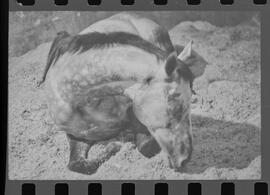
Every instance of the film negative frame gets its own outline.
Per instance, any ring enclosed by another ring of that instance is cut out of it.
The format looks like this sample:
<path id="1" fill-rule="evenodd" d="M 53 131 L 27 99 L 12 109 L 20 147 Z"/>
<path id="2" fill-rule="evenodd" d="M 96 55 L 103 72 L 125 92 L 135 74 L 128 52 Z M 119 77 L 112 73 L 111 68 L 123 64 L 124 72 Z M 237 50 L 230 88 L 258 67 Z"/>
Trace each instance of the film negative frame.
<path id="1" fill-rule="evenodd" d="M 270 126 L 270 120 L 267 119 L 270 114 L 270 91 L 268 87 L 269 80 L 270 66 L 268 66 L 270 59 L 269 50 L 270 52 L 270 24 L 269 20 L 270 16 L 270 2 L 261 5 L 254 4 L 253 0 L 234 0 L 233 5 L 223 5 L 217 0 L 206 0 L 202 1 L 197 5 L 188 5 L 187 0 L 168 0 L 167 5 L 157 5 L 151 0 L 135 0 L 134 5 L 122 5 L 120 0 L 103 0 L 99 6 L 89 5 L 86 0 L 69 0 L 67 5 L 63 6 L 56 6 L 53 0 L 48 1 L 40 0 L 36 0 L 34 6 L 22 6 L 14 0 L 9 0 L 9 11 L 125 11 L 129 10 L 140 11 L 178 11 L 182 10 L 207 11 L 256 11 L 260 12 L 261 18 L 261 102 L 261 146 L 262 164 L 261 168 L 262 172 L 261 176 L 261 180 L 230 180 L 226 181 L 218 180 L 169 180 L 109 180 L 111 181 L 94 180 L 74 181 L 76 180 L 60 181 L 23 180 L 8 180 L 8 164 L 6 164 L 6 176 L 5 195 L 17 195 L 21 194 L 21 186 L 25 183 L 31 183 L 35 184 L 35 190 L 37 195 L 46 195 L 55 193 L 55 184 L 60 183 L 65 183 L 69 185 L 69 194 L 87 194 L 88 184 L 93 183 L 102 183 L 102 195 L 117 194 L 121 194 L 121 185 L 124 183 L 131 183 L 135 184 L 135 191 L 137 195 L 150 194 L 155 194 L 155 184 L 160 183 L 168 183 L 169 195 L 184 194 L 188 194 L 188 185 L 191 183 L 201 183 L 202 194 L 209 195 L 214 195 L 221 194 L 221 186 L 223 182 L 228 183 L 233 182 L 235 186 L 235 195 L 253 195 L 255 190 L 254 184 L 258 182 L 268 183 L 270 180 L 270 161 L 269 152 L 270 144 L 269 140 L 270 136 L 268 129 Z M 262 195 L 267 194 L 267 192 L 260 194 Z"/>

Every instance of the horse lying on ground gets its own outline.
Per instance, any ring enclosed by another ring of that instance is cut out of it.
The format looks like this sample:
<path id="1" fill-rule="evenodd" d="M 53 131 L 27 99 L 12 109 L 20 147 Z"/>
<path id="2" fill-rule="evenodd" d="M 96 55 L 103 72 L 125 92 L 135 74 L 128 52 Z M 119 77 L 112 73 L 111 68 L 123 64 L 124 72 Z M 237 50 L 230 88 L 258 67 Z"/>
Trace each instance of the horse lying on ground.
<path id="1" fill-rule="evenodd" d="M 190 158 L 192 153 L 192 134 L 190 114 L 190 101 L 192 93 L 191 87 L 194 79 L 203 74 L 206 64 L 203 58 L 192 50 L 192 41 L 185 47 L 178 46 L 174 47 L 166 30 L 151 20 L 133 14 L 121 13 L 93 24 L 77 35 L 72 36 L 65 33 L 58 35 L 52 45 L 45 70 L 46 86 L 49 111 L 52 118 L 59 129 L 66 132 L 70 146 L 69 169 L 80 173 L 91 174 L 95 172 L 101 163 L 120 150 L 120 145 L 116 143 L 110 143 L 105 152 L 96 159 L 87 160 L 89 148 L 95 143 L 115 137 L 128 128 L 138 135 L 137 142 L 139 151 L 149 157 L 162 150 L 166 155 L 170 166 L 179 171 Z"/>

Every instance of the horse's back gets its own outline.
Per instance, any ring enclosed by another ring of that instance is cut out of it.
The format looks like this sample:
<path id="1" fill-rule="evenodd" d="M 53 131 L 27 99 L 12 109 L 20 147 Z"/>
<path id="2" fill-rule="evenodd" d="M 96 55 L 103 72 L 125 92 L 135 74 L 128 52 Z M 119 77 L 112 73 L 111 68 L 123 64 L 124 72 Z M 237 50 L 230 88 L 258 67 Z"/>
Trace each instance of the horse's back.
<path id="1" fill-rule="evenodd" d="M 112 16 L 104 20 L 102 20 L 91 25 L 78 34 L 85 34 L 93 32 L 109 33 L 114 32 L 124 32 L 133 34 L 137 35 L 146 40 L 150 42 L 156 46 L 168 52 L 168 53 L 173 52 L 174 49 L 168 33 L 166 29 L 158 24 L 151 20 L 133 13 L 123 12 Z"/>
<path id="2" fill-rule="evenodd" d="M 79 35 L 88 34 L 88 33 L 97 32 L 104 33 L 119 32 L 123 32 L 139 35 L 139 33 L 135 27 L 129 21 L 125 19 L 127 17 L 123 14 L 116 14 L 118 15 L 114 15 L 108 18 L 97 22 L 91 25 L 80 32 Z"/>

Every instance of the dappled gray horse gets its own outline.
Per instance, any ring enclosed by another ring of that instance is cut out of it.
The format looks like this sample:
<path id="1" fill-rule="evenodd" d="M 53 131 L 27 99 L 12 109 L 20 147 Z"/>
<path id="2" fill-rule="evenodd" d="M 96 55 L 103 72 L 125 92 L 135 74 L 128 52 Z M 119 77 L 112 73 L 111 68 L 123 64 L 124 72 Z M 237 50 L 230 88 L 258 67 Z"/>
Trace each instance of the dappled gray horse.
<path id="1" fill-rule="evenodd" d="M 53 46 L 52 52 L 49 57 L 45 75 L 48 103 L 51 116 L 60 129 L 66 132 L 70 145 L 70 151 L 69 170 L 90 174 L 94 173 L 101 164 L 120 149 L 120 145 L 116 143 L 110 143 L 104 152 L 96 159 L 88 160 L 87 155 L 90 148 L 95 143 L 115 137 L 122 131 L 128 129 L 132 130 L 136 133 L 150 133 L 166 155 L 172 168 L 179 170 L 190 157 L 192 152 L 192 136 L 190 114 L 191 87 L 194 79 L 203 74 L 206 63 L 199 55 L 192 50 L 192 41 L 185 47 L 178 46 L 176 52 L 166 30 L 152 21 L 133 14 L 121 13 L 96 23 L 90 26 L 77 35 L 73 36 L 65 36 Z M 139 151 L 143 151 L 143 147 L 139 147 Z"/>

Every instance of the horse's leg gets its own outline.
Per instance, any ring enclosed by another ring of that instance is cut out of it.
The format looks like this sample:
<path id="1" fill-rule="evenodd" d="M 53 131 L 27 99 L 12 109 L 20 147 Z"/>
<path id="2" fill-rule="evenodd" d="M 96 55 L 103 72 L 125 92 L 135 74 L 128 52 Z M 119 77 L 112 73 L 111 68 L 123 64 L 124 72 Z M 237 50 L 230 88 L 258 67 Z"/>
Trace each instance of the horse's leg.
<path id="1" fill-rule="evenodd" d="M 113 143 L 108 144 L 104 153 L 100 154 L 98 158 L 90 160 L 87 159 L 89 150 L 90 148 L 94 143 L 95 142 L 89 142 L 89 141 L 77 138 L 69 134 L 67 134 L 68 139 L 70 147 L 70 157 L 69 161 L 68 168 L 73 171 L 85 174 L 94 174 L 101 164 L 107 160 L 113 155 L 119 151 L 121 147 L 119 144 Z"/>
<path id="2" fill-rule="evenodd" d="M 145 157 L 150 158 L 154 156 L 158 153 L 159 153 L 161 149 L 160 147 L 154 138 L 149 134 L 138 133 L 136 137 L 136 143 L 137 147 L 141 154 L 143 154 Z"/>
<path id="3" fill-rule="evenodd" d="M 161 151 L 161 149 L 160 147 L 154 138 L 149 132 L 147 128 L 138 120 L 134 113 L 132 109 L 132 107 L 131 107 L 126 111 L 128 112 L 128 116 L 130 120 L 130 127 L 136 135 L 136 144 L 138 149 L 140 153 L 144 155 L 145 157 L 150 158 L 152 157 Z"/>

